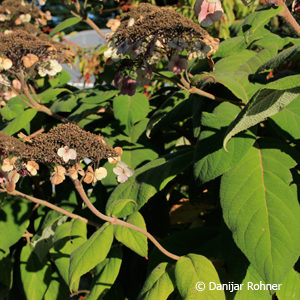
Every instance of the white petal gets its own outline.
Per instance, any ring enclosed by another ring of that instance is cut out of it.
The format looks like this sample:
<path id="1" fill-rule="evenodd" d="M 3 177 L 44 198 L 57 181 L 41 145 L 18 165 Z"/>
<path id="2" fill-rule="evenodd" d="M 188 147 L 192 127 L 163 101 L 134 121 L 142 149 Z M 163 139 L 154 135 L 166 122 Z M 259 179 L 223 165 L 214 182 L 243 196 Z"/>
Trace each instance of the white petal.
<path id="1" fill-rule="evenodd" d="M 62 157 L 66 154 L 66 150 L 63 146 L 63 148 L 59 148 L 57 152 L 58 156 Z"/>
<path id="2" fill-rule="evenodd" d="M 124 170 L 127 177 L 129 177 L 133 176 L 134 172 L 131 168 L 127 167 L 129 168 L 127 168 Z"/>
<path id="3" fill-rule="evenodd" d="M 122 174 L 117 177 L 117 181 L 120 183 L 125 183 L 123 182 L 127 181 L 128 177 L 124 174 Z"/>
<path id="4" fill-rule="evenodd" d="M 65 163 L 66 161 L 66 163 L 70 160 L 70 156 L 69 152 L 66 152 L 62 157 Z"/>
<path id="5" fill-rule="evenodd" d="M 94 175 L 96 179 L 96 180 L 100 181 L 101 180 L 107 176 L 107 170 L 103 167 L 99 167 L 101 168 L 96 169 Z"/>
<path id="6" fill-rule="evenodd" d="M 77 156 L 76 150 L 72 149 L 70 149 L 68 150 L 69 154 L 69 159 L 75 160 Z"/>
<path id="7" fill-rule="evenodd" d="M 113 172 L 117 175 L 120 175 L 124 173 L 122 168 L 121 168 L 117 166 L 118 167 L 113 168 Z"/>

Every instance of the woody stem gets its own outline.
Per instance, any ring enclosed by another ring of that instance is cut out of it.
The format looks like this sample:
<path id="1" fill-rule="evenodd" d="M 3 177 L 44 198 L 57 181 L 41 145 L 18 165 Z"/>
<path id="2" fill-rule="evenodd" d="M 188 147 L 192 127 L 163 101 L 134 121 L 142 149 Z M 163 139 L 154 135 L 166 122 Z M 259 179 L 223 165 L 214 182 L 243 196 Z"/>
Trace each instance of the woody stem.
<path id="1" fill-rule="evenodd" d="M 278 5 L 283 7 L 283 11 L 280 14 L 280 16 L 282 16 L 290 27 L 296 32 L 299 37 L 300 35 L 300 26 L 295 19 L 291 13 L 283 0 L 278 0 L 277 3 Z"/>
<path id="2" fill-rule="evenodd" d="M 24 198 L 33 202 L 50 208 L 51 209 L 56 211 L 69 217 L 73 219 L 79 219 L 85 223 L 91 225 L 95 227 L 100 227 L 100 225 L 93 222 L 87 219 L 76 214 L 74 214 L 55 205 L 51 203 L 46 201 L 23 193 L 16 190 L 9 192 L 8 191 L 4 189 L 0 189 L 0 191 L 1 193 L 6 192 L 10 195 L 19 197 Z"/>
<path id="3" fill-rule="evenodd" d="M 70 11 L 71 14 L 78 18 L 80 18 L 85 22 L 98 33 L 101 37 L 105 39 L 105 35 L 101 30 L 88 16 L 84 17 L 82 17 L 82 16 L 78 14 L 73 11 Z"/>

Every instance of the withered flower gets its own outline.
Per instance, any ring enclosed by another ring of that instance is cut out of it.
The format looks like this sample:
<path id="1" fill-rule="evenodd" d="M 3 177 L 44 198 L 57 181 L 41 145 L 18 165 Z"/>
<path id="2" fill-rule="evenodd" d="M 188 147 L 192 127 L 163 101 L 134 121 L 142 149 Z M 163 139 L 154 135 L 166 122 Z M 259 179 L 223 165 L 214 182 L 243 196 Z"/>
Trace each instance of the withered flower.
<path id="1" fill-rule="evenodd" d="M 16 165 L 14 165 L 17 159 L 17 157 L 12 157 L 14 158 L 5 158 L 3 161 L 1 169 L 5 172 L 8 172 L 13 170 L 15 166 Z"/>
<path id="2" fill-rule="evenodd" d="M 7 70 L 11 68 L 12 66 L 12 61 L 8 58 L 4 58 L 0 57 L 0 71 L 3 70 Z"/>
<path id="3" fill-rule="evenodd" d="M 75 160 L 77 156 L 76 150 L 72 149 L 71 150 L 68 146 L 64 146 L 64 147 L 58 149 L 57 153 L 58 155 L 59 156 L 63 158 L 64 162 L 66 162 L 66 163 L 70 160 Z"/>
<path id="4" fill-rule="evenodd" d="M 8 175 L 8 181 L 6 183 L 6 188 L 8 192 L 13 192 L 15 190 L 16 184 L 18 181 L 20 177 L 20 175 L 16 172 L 18 171 L 15 170 L 11 171 Z"/>
<path id="5" fill-rule="evenodd" d="M 36 175 L 38 170 L 39 170 L 39 165 L 34 161 L 28 161 L 26 165 L 26 168 L 30 173 L 33 177 L 34 176 Z"/>
<path id="6" fill-rule="evenodd" d="M 68 173 L 69 175 L 73 180 L 78 179 L 78 174 L 82 176 L 86 175 L 85 174 L 85 173 L 83 169 L 79 163 L 76 163 L 75 165 L 68 169 Z"/>
<path id="7" fill-rule="evenodd" d="M 27 68 L 29 68 L 35 64 L 35 63 L 39 61 L 39 58 L 34 54 L 28 53 L 27 55 L 22 57 L 23 65 Z"/>
<path id="8" fill-rule="evenodd" d="M 88 166 L 87 171 L 86 173 L 83 181 L 88 184 L 92 183 L 94 179 L 94 172 L 91 166 Z"/>
<path id="9" fill-rule="evenodd" d="M 86 174 L 84 180 L 84 182 L 88 184 L 93 183 L 95 184 L 97 181 L 101 181 L 103 179 L 107 176 L 107 170 L 103 167 L 98 168 L 94 171 L 91 166 L 88 166 Z"/>
<path id="10" fill-rule="evenodd" d="M 64 167 L 60 166 L 56 166 L 54 169 L 54 171 L 51 175 L 51 183 L 57 185 L 61 183 L 65 180 L 66 169 Z"/>

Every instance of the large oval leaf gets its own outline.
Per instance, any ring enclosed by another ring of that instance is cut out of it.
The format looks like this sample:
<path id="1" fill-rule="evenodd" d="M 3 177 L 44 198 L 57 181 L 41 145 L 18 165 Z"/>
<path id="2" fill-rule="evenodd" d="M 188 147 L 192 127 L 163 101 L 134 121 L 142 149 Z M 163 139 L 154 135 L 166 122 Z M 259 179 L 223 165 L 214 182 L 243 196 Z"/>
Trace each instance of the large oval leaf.
<path id="1" fill-rule="evenodd" d="M 255 72 L 258 64 L 261 64 L 270 58 L 277 53 L 275 48 L 267 48 L 269 49 L 264 49 L 257 53 L 253 51 L 245 50 L 240 51 L 240 53 L 229 56 L 218 61 L 215 66 L 215 70 L 212 74 L 216 80 L 228 88 L 234 95 L 240 99 L 246 104 L 249 100 L 261 86 L 260 84 L 251 82 L 249 80 L 249 75 Z"/>
<path id="2" fill-rule="evenodd" d="M 220 194 L 224 220 L 233 234 L 233 238 L 258 273 L 266 283 L 281 283 L 298 258 L 299 257 L 300 239 L 299 231 L 300 209 L 298 204 L 296 186 L 290 185 L 292 178 L 289 169 L 296 164 L 291 157 L 277 149 L 276 145 L 268 144 L 264 145 L 262 140 L 255 147 L 251 148 L 234 169 L 222 176 Z"/>
<path id="3" fill-rule="evenodd" d="M 297 98 L 276 115 L 270 117 L 270 119 L 274 121 L 279 127 L 295 139 L 300 139 L 300 107 L 299 103 L 300 99 L 299 95 Z"/>
<path id="4" fill-rule="evenodd" d="M 256 72 L 257 73 L 264 71 L 264 70 L 276 68 L 280 66 L 281 64 L 286 63 L 286 62 L 291 60 L 296 54 L 300 52 L 300 45 L 295 45 L 293 46 L 288 48 L 284 50 L 267 61 L 258 68 Z"/>
<path id="5" fill-rule="evenodd" d="M 24 233 L 29 224 L 29 219 L 30 212 L 29 207 L 29 203 L 25 200 L 14 198 L 9 197 L 9 202 L 5 203 L 0 209 L 0 232 L 3 234 L 0 234 L 0 251 L 4 252 L 8 251 L 10 246 L 14 245 L 21 237 Z"/>
<path id="6" fill-rule="evenodd" d="M 194 160 L 194 170 L 195 178 L 201 183 L 207 182 L 221 175 L 236 165 L 239 161 L 247 152 L 255 140 L 255 136 L 250 132 L 236 137 L 231 140 L 228 147 L 229 151 L 227 153 L 222 146 L 222 138 L 224 135 L 225 128 L 240 111 L 238 107 L 230 103 L 222 103 L 211 113 L 203 112 L 201 120 L 201 125 L 205 128 L 201 133 L 196 145 Z"/>
<path id="7" fill-rule="evenodd" d="M 113 106 L 115 118 L 119 120 L 121 125 L 125 125 L 125 132 L 128 134 L 135 123 L 146 117 L 149 111 L 149 102 L 147 98 L 144 94 L 138 93 L 132 96 L 122 95 L 114 98 L 113 102 Z"/>
<path id="8" fill-rule="evenodd" d="M 41 262 L 36 254 L 35 254 L 33 246 L 30 244 L 28 244 L 22 248 L 20 259 L 20 268 L 22 281 L 24 289 L 27 299 L 36 300 L 44 300 L 44 295 L 47 289 L 48 285 L 46 278 L 46 273 L 49 266 Z"/>
<path id="9" fill-rule="evenodd" d="M 174 268 L 171 264 L 165 263 L 160 263 L 151 273 L 146 280 L 142 289 L 138 297 L 138 300 L 166 300 L 171 293 L 173 292 L 174 288 Z"/>
<path id="10" fill-rule="evenodd" d="M 232 122 L 228 129 L 225 137 L 223 143 L 224 148 L 226 149 L 227 142 L 229 141 L 231 137 L 238 133 L 255 125 L 262 121 L 266 118 L 276 114 L 280 111 L 295 99 L 299 96 L 300 90 L 299 84 L 300 80 L 300 75 L 292 75 L 294 76 L 289 76 L 270 83 L 265 86 L 249 101 L 245 107 L 239 114 L 236 119 Z"/>
<path id="11" fill-rule="evenodd" d="M 94 283 L 93 281 L 93 286 L 90 293 L 87 298 L 87 300 L 98 300 L 100 296 L 108 290 L 112 286 L 116 279 L 119 273 L 122 261 L 122 252 L 120 247 L 113 247 L 110 252 L 107 258 L 102 262 L 96 266 L 95 274 L 96 272 Z"/>
<path id="12" fill-rule="evenodd" d="M 114 233 L 115 233 L 115 238 L 120 242 L 135 252 L 145 258 L 148 254 L 148 250 L 147 237 L 141 233 L 135 230 L 131 229 L 121 226 L 116 225 Z M 134 225 L 146 231 L 146 225 L 143 217 L 139 212 L 135 212 L 129 216 L 126 221 L 129 223 Z"/>
<path id="13" fill-rule="evenodd" d="M 63 224 L 56 229 L 55 234 L 53 240 L 54 247 L 51 251 L 51 258 L 53 259 L 56 266 L 60 274 L 68 285 L 68 276 L 70 261 L 70 256 L 72 252 L 73 252 L 81 245 L 86 241 L 86 223 L 85 223 L 78 219 L 76 219 L 69 222 Z"/>
<path id="14" fill-rule="evenodd" d="M 12 135 L 24 128 L 28 125 L 35 116 L 36 115 L 38 111 L 35 109 L 30 108 L 22 112 L 18 115 L 17 115 L 15 119 L 11 120 L 8 124 L 3 130 L 6 133 L 10 135 Z"/>
<path id="15" fill-rule="evenodd" d="M 279 300 L 286 300 L 297 299 L 298 296 L 299 298 L 300 292 L 300 275 L 296 270 L 292 269 L 282 284 L 281 288 L 280 288 L 276 294 Z"/>
<path id="16" fill-rule="evenodd" d="M 217 273 L 213 265 L 210 260 L 203 256 L 194 254 L 189 254 L 186 256 L 182 257 L 177 261 L 175 271 L 176 284 L 180 294 L 184 300 L 203 299 L 225 300 L 225 295 L 223 290 L 217 290 L 215 285 L 220 284 L 220 281 Z"/>
<path id="17" fill-rule="evenodd" d="M 236 300 L 251 300 L 255 299 L 264 300 L 270 300 L 271 298 L 270 293 L 271 292 L 262 288 L 257 289 L 253 286 L 258 284 L 260 287 L 260 283 L 261 283 L 265 284 L 262 279 L 252 266 L 250 265 L 247 270 L 246 276 L 245 277 L 240 286 L 242 288 L 239 288 L 234 298 Z M 274 290 L 273 293 L 275 292 Z"/>
<path id="18" fill-rule="evenodd" d="M 71 290 L 74 290 L 74 283 L 84 274 L 88 272 L 105 259 L 111 247 L 113 240 L 113 224 L 105 223 L 102 227 L 95 232 L 88 240 L 73 252 L 71 253 L 71 257 L 69 269 L 69 285 Z"/>

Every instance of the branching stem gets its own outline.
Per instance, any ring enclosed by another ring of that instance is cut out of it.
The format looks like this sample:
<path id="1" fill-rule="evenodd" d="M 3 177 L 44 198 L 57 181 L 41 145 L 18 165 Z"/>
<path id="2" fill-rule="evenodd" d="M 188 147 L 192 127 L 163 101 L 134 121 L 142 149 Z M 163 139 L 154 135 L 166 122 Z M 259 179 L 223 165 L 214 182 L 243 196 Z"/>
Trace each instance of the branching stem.
<path id="1" fill-rule="evenodd" d="M 80 18 L 85 22 L 98 33 L 101 37 L 105 39 L 105 35 L 101 30 L 88 16 L 84 17 L 78 14 L 73 11 L 70 11 L 71 14 L 78 18 Z"/>
<path id="2" fill-rule="evenodd" d="M 177 260 L 180 258 L 180 257 L 168 251 L 164 248 L 161 245 L 151 234 L 144 230 L 134 225 L 121 220 L 113 216 L 111 217 L 108 216 L 103 214 L 99 211 L 94 206 L 90 201 L 85 192 L 82 185 L 78 179 L 74 180 L 75 187 L 84 202 L 87 206 L 97 217 L 114 225 L 122 226 L 139 232 L 146 236 L 161 252 L 172 259 Z"/>

